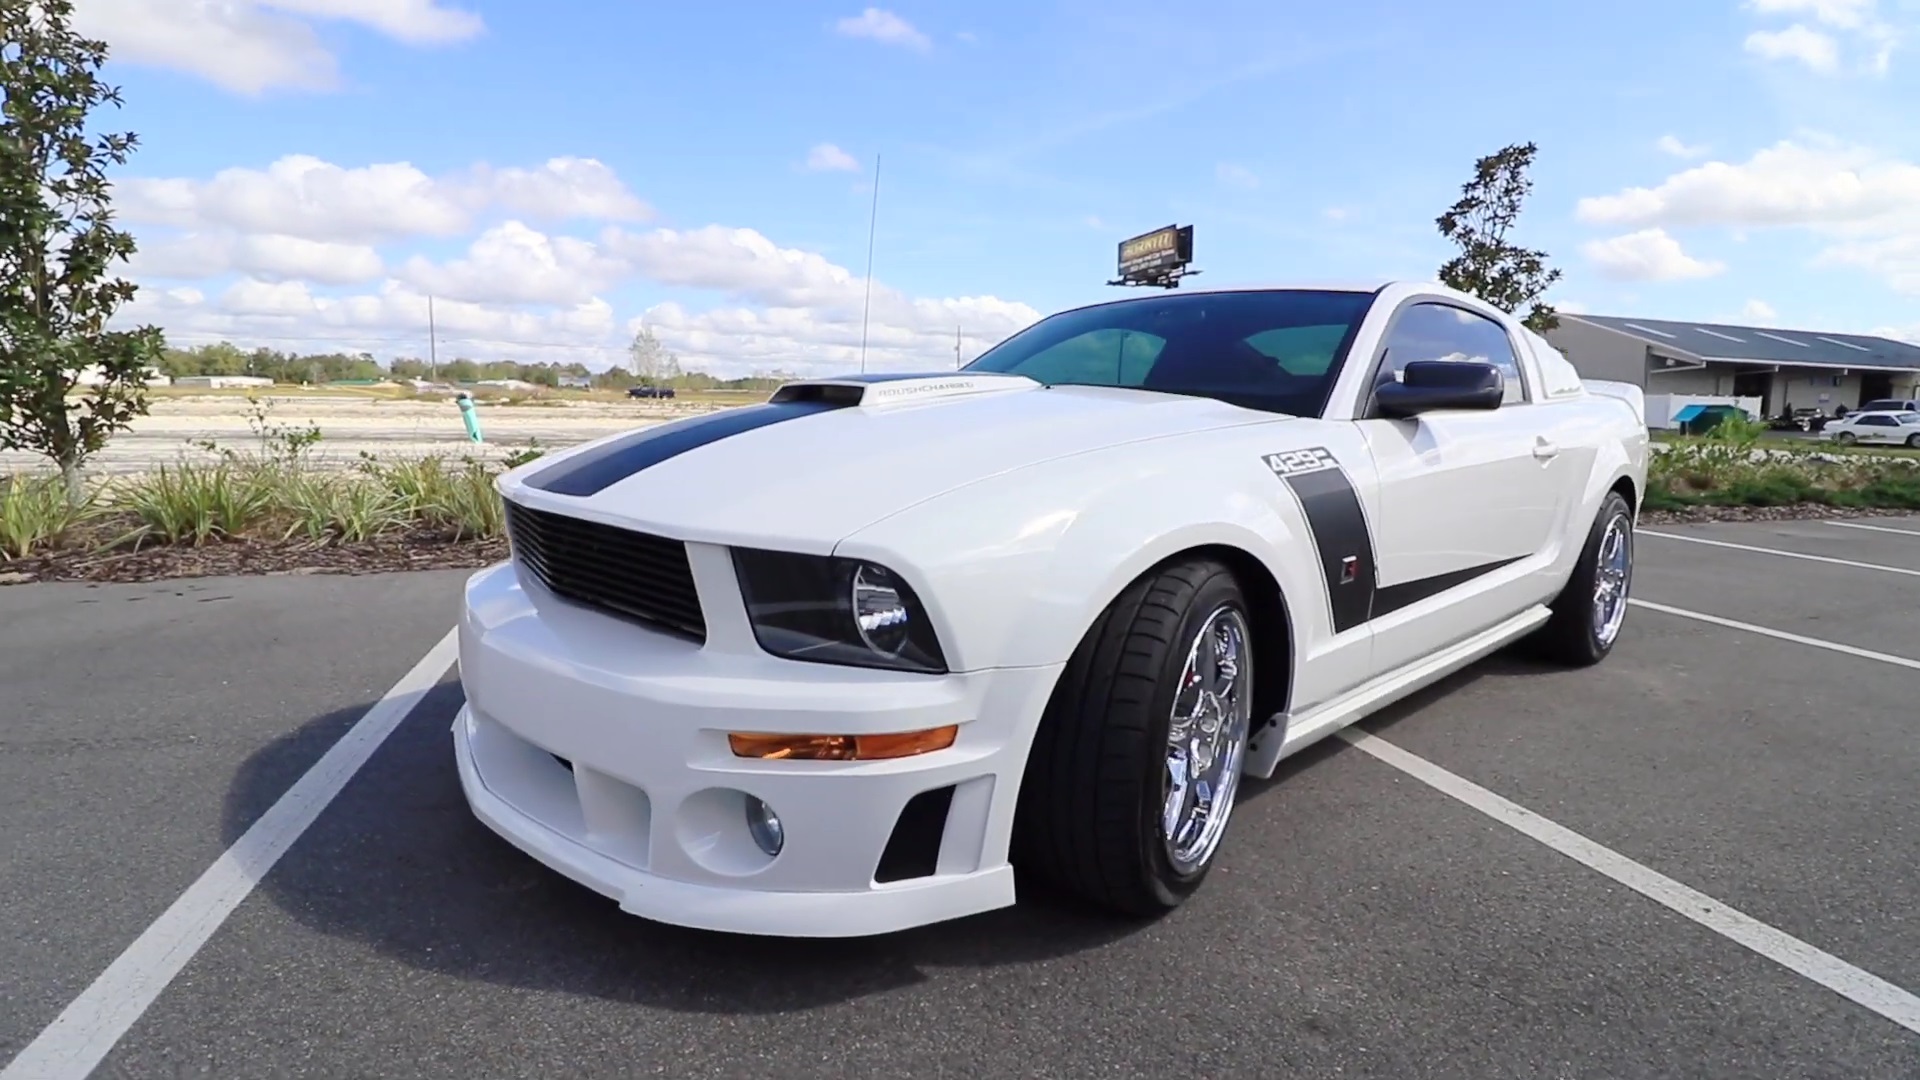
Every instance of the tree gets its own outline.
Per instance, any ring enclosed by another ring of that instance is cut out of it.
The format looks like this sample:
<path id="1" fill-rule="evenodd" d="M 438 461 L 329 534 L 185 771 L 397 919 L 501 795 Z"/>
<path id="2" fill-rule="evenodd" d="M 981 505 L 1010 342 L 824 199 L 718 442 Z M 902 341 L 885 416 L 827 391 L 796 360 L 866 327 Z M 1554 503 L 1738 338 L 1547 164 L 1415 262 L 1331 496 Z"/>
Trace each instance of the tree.
<path id="1" fill-rule="evenodd" d="M 5 90 L 0 131 L 0 447 L 36 451 L 57 464 L 75 501 L 83 495 L 81 467 L 110 437 L 146 411 L 146 378 L 163 353 L 162 332 L 151 326 L 114 332 L 105 328 L 117 309 L 135 296 L 136 285 L 108 275 L 111 264 L 135 253 L 135 239 L 113 227 L 106 167 L 125 163 L 138 141 L 133 133 L 92 134 L 87 129 L 88 114 L 103 104 L 121 105 L 120 93 L 95 76 L 107 55 L 106 44 L 77 35 L 70 27 L 72 0 L 0 0 L 0 89 Z M 90 384 L 77 402 L 68 399 L 85 374 Z"/>
<path id="2" fill-rule="evenodd" d="M 644 384 L 656 384 L 677 379 L 682 375 L 678 357 L 659 342 L 650 329 L 642 324 L 628 347 L 631 371 Z"/>
<path id="3" fill-rule="evenodd" d="M 1528 307 L 1523 323 L 1537 333 L 1558 327 L 1557 312 L 1539 299 L 1562 273 L 1546 267 L 1546 254 L 1514 245 L 1507 238 L 1533 185 L 1527 173 L 1538 149 L 1530 142 L 1505 148 L 1476 162 L 1474 178 L 1462 187 L 1462 198 L 1436 220 L 1441 234 L 1460 248 L 1461 253 L 1443 265 L 1438 276 L 1444 284 L 1471 294 L 1516 315 Z"/>

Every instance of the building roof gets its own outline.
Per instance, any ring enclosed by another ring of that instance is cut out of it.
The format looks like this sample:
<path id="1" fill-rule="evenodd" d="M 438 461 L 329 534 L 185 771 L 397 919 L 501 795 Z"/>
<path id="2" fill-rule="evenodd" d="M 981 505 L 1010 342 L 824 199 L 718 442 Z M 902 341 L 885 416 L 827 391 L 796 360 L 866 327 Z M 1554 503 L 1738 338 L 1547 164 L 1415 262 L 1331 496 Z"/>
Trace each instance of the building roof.
<path id="1" fill-rule="evenodd" d="M 1706 323 L 1562 313 L 1560 318 L 1588 323 L 1642 340 L 1668 351 L 1701 360 L 1809 367 L 1909 371 L 1920 371 L 1920 345 L 1872 336 Z"/>

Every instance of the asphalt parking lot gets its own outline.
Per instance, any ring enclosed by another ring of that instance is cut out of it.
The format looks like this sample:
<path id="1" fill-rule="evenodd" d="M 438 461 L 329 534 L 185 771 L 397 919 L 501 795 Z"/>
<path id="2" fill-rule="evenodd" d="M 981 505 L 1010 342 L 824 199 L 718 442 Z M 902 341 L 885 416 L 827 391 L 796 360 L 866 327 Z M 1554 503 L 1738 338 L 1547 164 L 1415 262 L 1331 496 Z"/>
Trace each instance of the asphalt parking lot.
<path id="1" fill-rule="evenodd" d="M 640 921 L 537 866 L 473 821 L 460 798 L 447 732 L 461 695 L 453 673 L 418 664 L 447 634 L 464 573 L 215 580 L 136 586 L 29 585 L 0 594 L 0 1080 L 83 1073 L 23 1071 L 51 1046 L 97 1059 L 96 1077 L 1130 1076 L 1209 1075 L 1508 1078 L 1920 1078 L 1920 954 L 1920 539 L 1916 517 L 1643 529 L 1630 618 L 1623 642 L 1602 668 L 1564 673 L 1500 654 L 1299 757 L 1246 796 L 1218 870 L 1195 901 L 1155 925 L 1116 924 L 1038 894 L 1011 910 L 871 941 L 782 942 L 681 931 Z M 272 817 L 286 853 L 247 891 L 262 816 L 303 779 L 374 704 L 412 672 L 410 710 L 311 823 Z M 1577 858 L 1540 820 L 1589 840 L 1612 859 L 1705 894 L 1688 917 Z M 1447 774 L 1532 812 L 1525 819 L 1429 783 Z"/>

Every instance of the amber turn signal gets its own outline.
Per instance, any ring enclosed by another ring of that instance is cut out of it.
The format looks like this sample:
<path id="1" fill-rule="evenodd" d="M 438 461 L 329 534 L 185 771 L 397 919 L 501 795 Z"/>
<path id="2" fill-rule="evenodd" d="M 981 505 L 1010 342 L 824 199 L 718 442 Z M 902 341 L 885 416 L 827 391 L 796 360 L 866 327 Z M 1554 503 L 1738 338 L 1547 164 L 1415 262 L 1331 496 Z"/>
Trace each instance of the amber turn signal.
<path id="1" fill-rule="evenodd" d="M 731 750 L 738 757 L 774 760 L 873 760 L 902 758 L 945 749 L 953 745 L 957 736 L 957 724 L 912 732 L 869 735 L 768 734 L 732 733 L 728 736 Z"/>

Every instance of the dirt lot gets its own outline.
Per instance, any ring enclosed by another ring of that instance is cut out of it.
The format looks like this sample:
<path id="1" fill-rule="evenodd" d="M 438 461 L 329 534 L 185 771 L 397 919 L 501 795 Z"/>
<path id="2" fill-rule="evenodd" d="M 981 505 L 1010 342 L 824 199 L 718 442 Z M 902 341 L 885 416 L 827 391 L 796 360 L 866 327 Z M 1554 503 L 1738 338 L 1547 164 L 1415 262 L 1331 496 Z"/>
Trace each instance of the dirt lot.
<path id="1" fill-rule="evenodd" d="M 493 456 L 526 447 L 532 440 L 551 449 L 736 403 L 695 399 L 668 402 L 571 400 L 521 404 L 482 403 L 478 407 L 484 445 L 469 442 L 458 407 L 450 400 L 385 399 L 373 396 L 295 392 L 263 398 L 269 424 L 294 430 L 317 424 L 323 439 L 312 451 L 316 460 L 336 465 L 350 463 L 363 451 L 390 457 L 437 453 Z M 93 459 L 91 469 L 96 474 L 135 474 L 186 456 L 205 456 L 194 444 L 205 439 L 236 450 L 258 449 L 249 402 L 243 395 L 213 395 L 155 398 L 147 415 L 112 440 L 107 449 Z M 0 472 L 37 468 L 43 463 L 32 454 L 0 451 Z"/>

